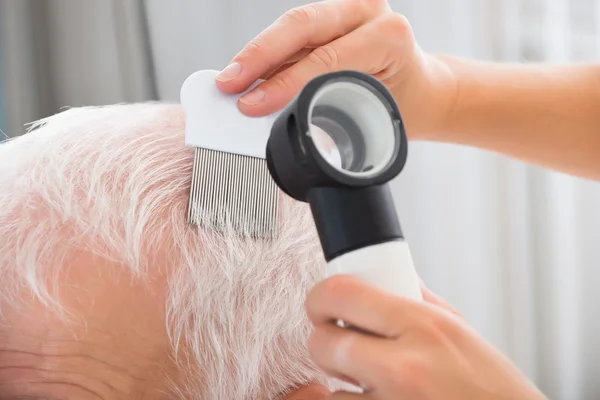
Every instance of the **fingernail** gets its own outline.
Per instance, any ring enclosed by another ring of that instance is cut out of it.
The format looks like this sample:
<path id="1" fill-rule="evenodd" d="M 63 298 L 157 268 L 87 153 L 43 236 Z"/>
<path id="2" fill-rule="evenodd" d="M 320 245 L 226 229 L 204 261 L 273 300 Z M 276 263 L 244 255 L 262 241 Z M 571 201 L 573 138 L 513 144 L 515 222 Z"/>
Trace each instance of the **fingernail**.
<path id="1" fill-rule="evenodd" d="M 232 80 L 238 76 L 241 72 L 242 70 L 242 66 L 241 64 L 237 62 L 233 62 L 217 75 L 216 79 L 222 82 L 227 82 Z"/>
<path id="2" fill-rule="evenodd" d="M 256 89 L 241 97 L 240 100 L 243 103 L 250 106 L 258 104 L 265 98 L 265 94 L 263 90 L 259 89 Z"/>

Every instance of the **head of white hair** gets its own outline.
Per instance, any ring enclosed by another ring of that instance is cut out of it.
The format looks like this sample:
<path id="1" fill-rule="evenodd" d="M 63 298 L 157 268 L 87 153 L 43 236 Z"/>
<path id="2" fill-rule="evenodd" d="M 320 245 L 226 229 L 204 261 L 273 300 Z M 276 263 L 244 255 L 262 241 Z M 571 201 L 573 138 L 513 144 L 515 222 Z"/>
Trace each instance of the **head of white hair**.
<path id="1" fill-rule="evenodd" d="M 313 224 L 306 206 L 281 195 L 277 238 L 267 241 L 193 228 L 185 223 L 194 151 L 184 146 L 185 117 L 180 106 L 152 103 L 71 109 L 36 123 L 26 135 L 0 145 L 0 311 L 23 302 L 21 291 L 12 288 L 25 288 L 47 307 L 68 318 L 70 313 L 61 304 L 59 272 L 71 251 L 86 251 L 125 268 L 137 279 L 143 279 L 159 269 L 167 274 L 169 290 L 165 306 L 167 327 L 176 355 L 189 377 L 184 385 L 172 389 L 183 399 L 271 399 L 294 384 L 318 382 L 334 385 L 310 361 L 306 347 L 310 327 L 303 306 L 307 290 L 324 276 L 324 263 Z"/>

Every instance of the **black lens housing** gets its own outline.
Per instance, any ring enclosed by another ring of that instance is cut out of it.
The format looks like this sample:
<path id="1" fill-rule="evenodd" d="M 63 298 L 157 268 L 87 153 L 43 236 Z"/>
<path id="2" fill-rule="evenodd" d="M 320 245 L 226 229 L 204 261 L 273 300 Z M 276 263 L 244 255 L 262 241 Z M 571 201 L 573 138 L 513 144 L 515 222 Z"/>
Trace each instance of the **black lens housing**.
<path id="1" fill-rule="evenodd" d="M 391 193 L 387 183 L 397 176 L 405 166 L 408 150 L 407 136 L 401 115 L 394 98 L 384 84 L 372 76 L 356 71 L 340 71 L 322 75 L 311 80 L 277 118 L 273 124 L 266 151 L 267 165 L 272 177 L 281 189 L 294 199 L 310 204 L 327 261 L 358 248 L 403 238 Z M 392 157 L 380 173 L 373 175 L 362 175 L 346 174 L 331 165 L 322 157 L 309 134 L 311 105 L 314 97 L 324 86 L 340 81 L 349 82 L 366 88 L 378 98 L 389 113 L 394 130 L 395 145 Z"/>

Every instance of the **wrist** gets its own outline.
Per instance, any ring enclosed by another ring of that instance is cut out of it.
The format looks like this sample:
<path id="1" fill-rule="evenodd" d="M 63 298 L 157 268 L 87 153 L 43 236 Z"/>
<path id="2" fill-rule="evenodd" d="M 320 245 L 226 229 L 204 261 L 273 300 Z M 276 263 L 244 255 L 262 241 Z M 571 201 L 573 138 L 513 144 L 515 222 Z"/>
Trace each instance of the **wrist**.
<path id="1" fill-rule="evenodd" d="M 422 132 L 420 139 L 424 140 L 441 141 L 449 134 L 452 118 L 459 104 L 460 90 L 460 76 L 452 66 L 454 59 L 453 57 L 444 55 L 432 55 L 428 55 L 425 72 L 426 78 L 428 79 L 431 92 L 432 102 L 436 107 L 438 111 L 438 115 L 434 125 L 428 130 Z"/>
<path id="2" fill-rule="evenodd" d="M 392 91 L 399 104 L 407 130 L 407 134 L 410 140 L 424 140 L 437 141 L 442 140 L 450 124 L 451 116 L 458 101 L 459 89 L 458 76 L 448 63 L 447 57 L 425 53 L 421 50 L 417 49 L 414 62 L 410 66 L 413 70 L 403 74 L 408 77 L 404 83 L 398 86 Z"/>

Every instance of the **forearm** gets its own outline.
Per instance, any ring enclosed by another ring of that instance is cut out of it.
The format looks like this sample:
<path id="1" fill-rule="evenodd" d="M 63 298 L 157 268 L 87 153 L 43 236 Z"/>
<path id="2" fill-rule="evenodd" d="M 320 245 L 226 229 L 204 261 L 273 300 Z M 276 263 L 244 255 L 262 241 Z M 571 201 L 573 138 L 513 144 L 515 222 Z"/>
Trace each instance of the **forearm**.
<path id="1" fill-rule="evenodd" d="M 600 65 L 574 65 L 570 66 L 493 64 L 462 60 L 445 56 L 443 60 L 458 80 L 456 101 L 441 131 L 427 139 L 473 146 L 497 152 L 545 167 L 580 176 L 600 180 Z"/>

